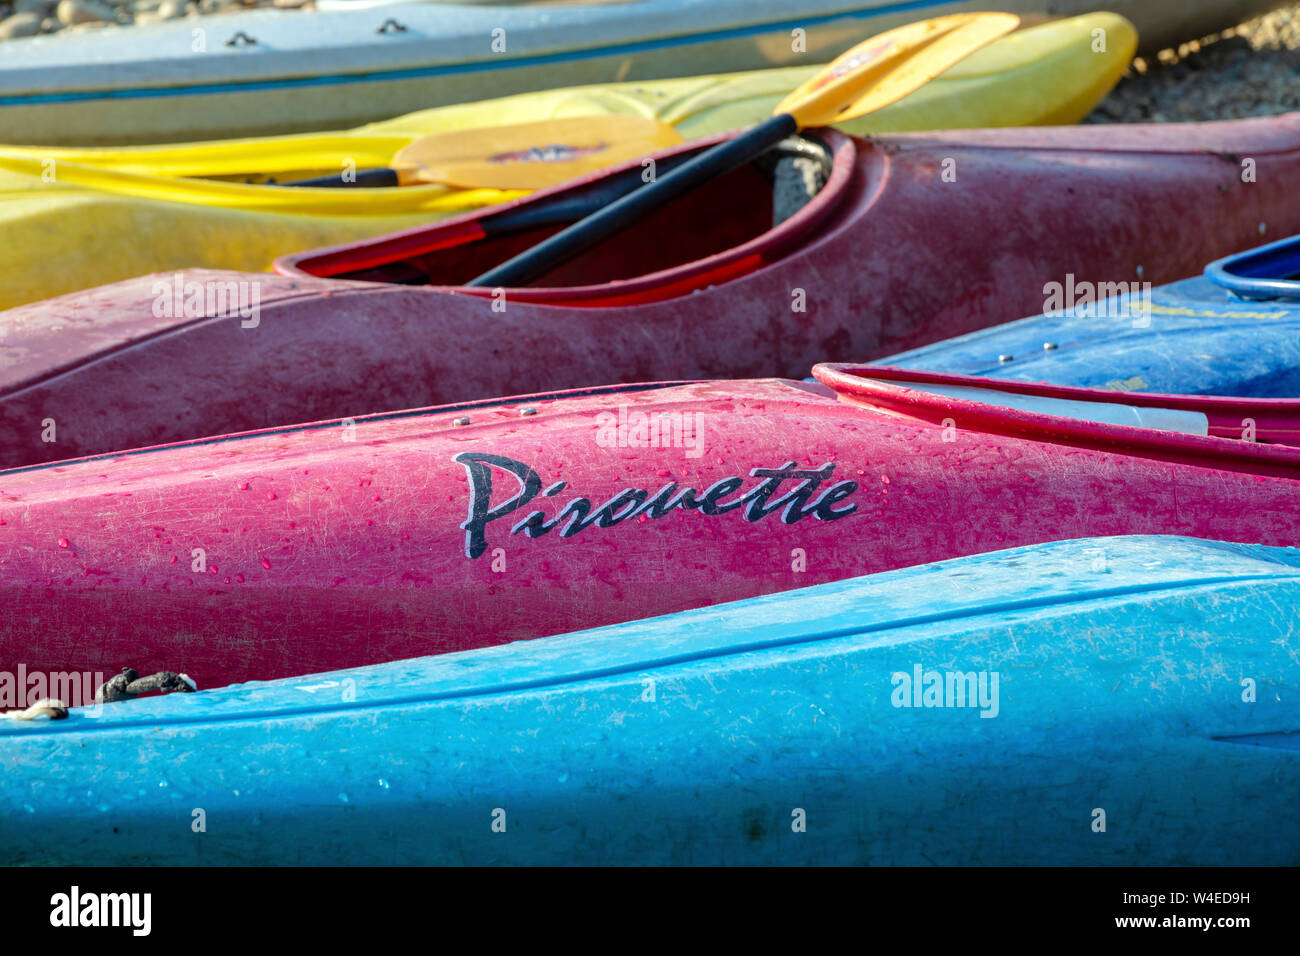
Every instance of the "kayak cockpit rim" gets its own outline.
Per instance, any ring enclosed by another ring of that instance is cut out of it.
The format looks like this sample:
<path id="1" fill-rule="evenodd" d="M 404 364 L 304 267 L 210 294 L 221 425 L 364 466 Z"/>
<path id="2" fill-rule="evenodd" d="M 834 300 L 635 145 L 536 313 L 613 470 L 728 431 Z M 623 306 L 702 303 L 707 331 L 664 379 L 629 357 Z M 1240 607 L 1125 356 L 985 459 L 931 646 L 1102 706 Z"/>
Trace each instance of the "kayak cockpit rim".
<path id="1" fill-rule="evenodd" d="M 1204 274 L 1208 280 L 1224 289 L 1233 297 L 1249 301 L 1285 300 L 1300 301 L 1300 234 L 1216 260 L 1205 267 Z"/>
<path id="2" fill-rule="evenodd" d="M 1219 469 L 1293 478 L 1300 477 L 1300 400 L 1125 393 L 896 368 L 826 363 L 814 367 L 813 376 L 846 403 L 866 406 L 892 416 L 953 429 L 951 440 L 959 440 L 963 427 L 983 433 L 1042 440 L 1087 449 L 1119 452 Z M 1196 433 L 1203 418 L 1206 433 Z"/>
<path id="3" fill-rule="evenodd" d="M 855 178 L 858 150 L 853 138 L 831 129 L 818 129 L 783 142 L 771 152 L 666 205 L 642 222 L 525 287 L 509 290 L 508 300 L 566 307 L 601 307 L 663 301 L 748 275 L 813 240 L 846 196 Z M 372 281 L 487 297 L 495 291 L 463 285 L 476 276 L 536 244 L 592 210 L 582 208 L 588 196 L 603 205 L 618 195 L 619 183 L 642 183 L 646 160 L 638 160 L 512 202 L 375 239 L 286 256 L 276 261 L 275 270 L 285 276 Z M 724 134 L 680 145 L 653 155 L 660 173 L 728 137 Z M 802 173 L 808 194 L 791 198 L 791 180 L 797 193 Z M 791 160 L 780 169 L 773 157 Z"/>

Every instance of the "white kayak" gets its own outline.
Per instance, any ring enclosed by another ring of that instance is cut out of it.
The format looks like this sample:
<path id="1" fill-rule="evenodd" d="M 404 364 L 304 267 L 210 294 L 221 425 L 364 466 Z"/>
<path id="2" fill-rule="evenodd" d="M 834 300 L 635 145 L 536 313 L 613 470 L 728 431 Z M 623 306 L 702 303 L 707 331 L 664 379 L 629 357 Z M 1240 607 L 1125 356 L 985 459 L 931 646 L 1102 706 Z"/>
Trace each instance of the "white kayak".
<path id="1" fill-rule="evenodd" d="M 965 10 L 998 9 L 1043 17 L 1044 0 L 645 0 L 629 3 L 507 6 L 422 3 L 315 11 L 265 10 L 102 31 L 57 34 L 5 42 L 0 69 L 0 130 L 10 143 L 87 145 L 156 142 L 342 128 L 410 111 L 540 89 L 826 62 L 866 36 L 916 19 Z M 1145 42 L 1191 37 L 1238 21 L 1278 0 L 1111 0 L 1103 5 L 1134 20 Z M 1093 11 L 1098 0 L 1056 0 L 1047 5 L 1054 16 Z"/>

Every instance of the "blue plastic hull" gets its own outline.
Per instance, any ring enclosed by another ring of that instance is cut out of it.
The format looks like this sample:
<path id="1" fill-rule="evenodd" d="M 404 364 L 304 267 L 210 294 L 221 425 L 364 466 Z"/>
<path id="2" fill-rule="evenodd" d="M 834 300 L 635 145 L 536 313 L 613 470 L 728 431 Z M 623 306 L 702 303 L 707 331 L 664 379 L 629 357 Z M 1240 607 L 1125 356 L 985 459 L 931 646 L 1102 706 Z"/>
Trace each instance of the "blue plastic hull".
<path id="1" fill-rule="evenodd" d="M 1300 236 L 1214 263 L 1203 276 L 1151 289 L 1148 312 L 1143 312 L 1142 292 L 1105 298 L 1101 303 L 1076 303 L 1085 294 L 1076 286 L 1064 314 L 1034 316 L 882 359 L 880 364 L 941 372 L 970 374 L 1061 385 L 1159 393 L 1279 397 L 1300 397 L 1300 281 L 1251 279 L 1249 272 L 1300 272 Z M 1252 298 L 1244 298 L 1226 288 L 1225 284 Z"/>
<path id="2" fill-rule="evenodd" d="M 1300 670 L 1294 610 L 1300 602 L 1300 551 L 1173 538 L 1130 537 L 1064 542 L 956 560 L 567 636 L 298 679 L 115 704 L 48 723 L 0 722 L 0 860 L 11 863 L 820 864 L 1295 864 L 1300 862 Z"/>

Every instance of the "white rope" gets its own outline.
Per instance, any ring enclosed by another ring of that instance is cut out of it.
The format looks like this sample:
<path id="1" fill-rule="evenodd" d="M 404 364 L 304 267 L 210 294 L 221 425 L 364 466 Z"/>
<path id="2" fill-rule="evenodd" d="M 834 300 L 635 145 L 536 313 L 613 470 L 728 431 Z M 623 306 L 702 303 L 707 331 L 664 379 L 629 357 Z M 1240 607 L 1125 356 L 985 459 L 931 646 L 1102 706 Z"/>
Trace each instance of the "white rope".
<path id="1" fill-rule="evenodd" d="M 45 718 L 53 720 L 66 718 L 68 714 L 68 705 L 61 700 L 50 698 L 43 698 L 25 709 L 2 712 L 0 716 L 17 720 L 31 720 Z"/>

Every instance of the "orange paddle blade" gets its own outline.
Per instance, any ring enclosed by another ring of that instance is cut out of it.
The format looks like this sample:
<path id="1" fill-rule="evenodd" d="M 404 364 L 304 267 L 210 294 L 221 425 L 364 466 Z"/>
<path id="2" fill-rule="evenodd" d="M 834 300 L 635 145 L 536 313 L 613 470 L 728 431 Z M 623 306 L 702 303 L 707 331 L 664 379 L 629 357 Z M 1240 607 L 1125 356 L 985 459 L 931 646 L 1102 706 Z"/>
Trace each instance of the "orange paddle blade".
<path id="1" fill-rule="evenodd" d="M 773 112 L 793 115 L 800 128 L 826 125 L 860 116 L 881 108 L 909 94 L 977 50 L 1017 28 L 1019 17 L 1002 13 L 968 13 L 935 18 L 903 26 L 868 39 L 845 52 L 783 99 Z"/>
<path id="2" fill-rule="evenodd" d="M 541 189 L 657 151 L 683 141 L 673 127 L 649 118 L 632 115 L 597 115 L 450 132 L 422 137 L 396 153 L 392 164 L 404 181 L 433 182 L 465 188 Z"/>

